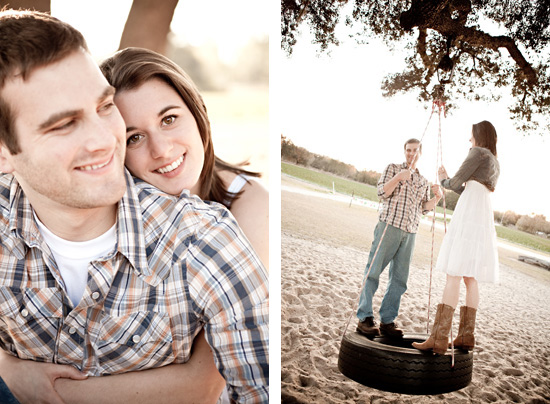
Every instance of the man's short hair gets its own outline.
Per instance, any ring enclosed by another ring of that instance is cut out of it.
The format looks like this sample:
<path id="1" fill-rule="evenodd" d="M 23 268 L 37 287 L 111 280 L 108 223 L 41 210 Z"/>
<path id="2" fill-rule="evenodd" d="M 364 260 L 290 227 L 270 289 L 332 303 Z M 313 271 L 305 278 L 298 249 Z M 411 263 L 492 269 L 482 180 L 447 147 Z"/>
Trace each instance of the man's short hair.
<path id="1" fill-rule="evenodd" d="M 1 9 L 0 15 L 0 143 L 4 144 L 12 154 L 18 154 L 21 150 L 14 128 L 15 118 L 10 108 L 8 100 L 3 99 L 2 91 L 7 80 L 20 75 L 24 81 L 36 68 L 45 66 L 58 61 L 80 49 L 88 50 L 85 40 L 81 33 L 69 25 L 47 14 L 34 11 Z"/>
<path id="2" fill-rule="evenodd" d="M 408 144 L 415 143 L 420 145 L 419 148 L 420 153 L 422 150 L 422 144 L 419 139 L 413 138 L 411 138 L 405 142 L 404 146 L 404 150 L 406 150 L 407 143 Z"/>

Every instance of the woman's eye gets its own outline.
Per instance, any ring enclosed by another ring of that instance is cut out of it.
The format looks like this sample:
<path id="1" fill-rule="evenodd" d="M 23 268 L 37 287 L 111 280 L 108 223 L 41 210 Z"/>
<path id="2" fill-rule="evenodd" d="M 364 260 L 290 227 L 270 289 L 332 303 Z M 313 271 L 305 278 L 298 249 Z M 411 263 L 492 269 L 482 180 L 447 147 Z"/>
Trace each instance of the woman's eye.
<path id="1" fill-rule="evenodd" d="M 127 139 L 127 146 L 130 146 L 135 144 L 139 142 L 143 137 L 143 135 L 137 134 L 131 134 Z"/>
<path id="2" fill-rule="evenodd" d="M 176 116 L 174 115 L 170 115 L 165 117 L 162 119 L 162 124 L 165 125 L 170 125 L 174 123 L 176 119 Z"/>

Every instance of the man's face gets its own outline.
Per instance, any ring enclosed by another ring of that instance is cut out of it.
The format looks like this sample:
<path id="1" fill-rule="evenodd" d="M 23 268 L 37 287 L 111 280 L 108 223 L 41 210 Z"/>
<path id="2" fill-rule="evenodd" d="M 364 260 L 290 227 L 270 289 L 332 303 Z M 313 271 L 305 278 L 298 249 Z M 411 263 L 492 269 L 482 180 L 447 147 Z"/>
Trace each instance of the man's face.
<path id="1" fill-rule="evenodd" d="M 12 155 L 3 144 L 0 149 L 0 171 L 13 172 L 32 204 L 57 209 L 72 208 L 85 209 L 109 206 L 118 202 L 125 192 L 125 181 L 123 171 L 125 144 L 125 125 L 113 101 L 114 92 L 101 73 L 97 65 L 87 52 L 77 51 L 58 62 L 36 69 L 24 82 L 19 75 L 7 81 L 2 91 L 3 98 L 10 104 L 15 120 L 15 129 L 21 149 L 20 153 Z"/>
<path id="2" fill-rule="evenodd" d="M 418 161 L 419 158 L 421 154 L 420 145 L 420 143 L 407 143 L 405 146 L 405 155 L 407 164 L 409 167 Z"/>

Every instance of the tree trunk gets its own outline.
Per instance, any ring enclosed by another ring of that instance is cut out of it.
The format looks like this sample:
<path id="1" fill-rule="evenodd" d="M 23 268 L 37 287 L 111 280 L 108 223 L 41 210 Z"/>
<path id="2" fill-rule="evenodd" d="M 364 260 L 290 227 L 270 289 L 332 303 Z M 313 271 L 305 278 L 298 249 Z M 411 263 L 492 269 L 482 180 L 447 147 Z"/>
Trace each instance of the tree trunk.
<path id="1" fill-rule="evenodd" d="M 167 37 L 170 30 L 170 25 L 178 0 L 134 0 L 120 41 L 119 49 L 123 49 L 127 47 L 139 47 L 146 48 L 164 54 L 167 46 Z"/>
<path id="2" fill-rule="evenodd" d="M 0 9 L 7 5 L 11 9 L 16 9 L 14 10 L 23 9 L 28 9 L 33 10 L 50 13 L 51 11 L 50 0 L 6 0 L 4 1 L 0 1 Z"/>

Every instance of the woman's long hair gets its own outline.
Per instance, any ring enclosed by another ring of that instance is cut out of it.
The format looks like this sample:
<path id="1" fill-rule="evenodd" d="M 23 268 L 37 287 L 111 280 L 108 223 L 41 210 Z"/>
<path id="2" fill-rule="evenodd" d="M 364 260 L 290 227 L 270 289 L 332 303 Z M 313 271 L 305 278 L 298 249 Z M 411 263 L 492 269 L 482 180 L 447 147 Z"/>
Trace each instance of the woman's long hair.
<path id="1" fill-rule="evenodd" d="M 494 156 L 497 157 L 497 151 L 496 147 L 497 139 L 497 135 L 496 130 L 492 124 L 488 121 L 482 121 L 472 126 L 472 134 L 475 140 L 476 146 L 482 147 L 486 148 L 491 151 Z"/>
<path id="2" fill-rule="evenodd" d="M 119 91 L 135 89 L 150 80 L 156 78 L 162 80 L 176 91 L 181 97 L 191 112 L 197 124 L 204 148 L 204 164 L 199 179 L 200 184 L 198 196 L 203 199 L 222 203 L 228 207 L 239 196 L 242 191 L 235 194 L 228 192 L 219 175 L 219 171 L 227 170 L 235 173 L 258 177 L 259 173 L 247 171 L 238 166 L 227 163 L 215 156 L 207 110 L 202 97 L 194 83 L 183 69 L 166 57 L 148 49 L 130 47 L 116 53 L 101 63 L 100 67 L 108 82 Z"/>

